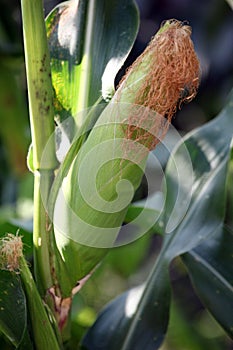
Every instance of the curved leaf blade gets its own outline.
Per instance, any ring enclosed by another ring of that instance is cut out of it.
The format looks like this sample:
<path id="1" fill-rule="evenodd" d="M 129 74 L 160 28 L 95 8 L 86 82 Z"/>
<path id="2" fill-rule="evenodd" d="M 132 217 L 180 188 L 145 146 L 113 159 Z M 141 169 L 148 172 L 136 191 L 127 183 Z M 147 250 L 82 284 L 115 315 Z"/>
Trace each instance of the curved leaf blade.
<path id="1" fill-rule="evenodd" d="M 110 98 L 114 91 L 114 80 L 117 73 L 123 64 L 131 49 L 137 34 L 138 28 L 138 12 L 135 4 L 133 0 L 114 0 L 110 2 L 106 0 L 91 0 L 87 2 L 86 0 L 71 0 L 57 6 L 49 15 L 46 20 L 48 37 L 50 45 L 53 84 L 56 95 L 55 107 L 61 119 L 70 114 L 74 116 L 80 111 L 95 104 L 98 99 L 102 96 L 106 99 Z"/>
<path id="2" fill-rule="evenodd" d="M 150 349 L 158 349 L 162 342 L 165 335 L 169 317 L 170 289 L 167 261 L 159 261 L 157 266 L 145 286 L 133 289 L 123 294 L 112 302 L 102 311 L 94 324 L 87 333 L 83 341 L 84 349 L 91 350 L 97 349 L 106 350 L 132 349 L 139 350 L 143 348 Z M 161 281 L 155 286 L 156 281 Z"/>
<path id="3" fill-rule="evenodd" d="M 26 300 L 25 295 L 22 288 L 21 283 L 19 276 L 14 273 L 7 271 L 0 270 L 0 330 L 16 347 L 20 345 L 25 333 L 27 321 L 26 310 Z"/>
<path id="4" fill-rule="evenodd" d="M 143 286 L 132 289 L 122 294 L 114 300 L 107 305 L 101 312 L 97 320 L 87 333 L 83 340 L 82 347 L 89 350 L 93 349 L 98 350 L 105 350 L 109 349 L 113 350 L 118 349 L 118 344 L 126 337 L 127 333 L 130 323 L 132 314 L 134 313 L 137 307 L 139 299 L 143 292 Z"/>
<path id="5" fill-rule="evenodd" d="M 197 293 L 204 304 L 228 334 L 233 338 L 233 313 L 230 311 L 233 310 L 233 232 L 226 227 L 217 230 L 214 236 L 209 240 L 187 253 L 182 257 Z"/>
<path id="6" fill-rule="evenodd" d="M 165 238 L 165 242 L 167 253 L 171 258 L 190 250 L 201 243 L 210 235 L 214 233 L 218 226 L 221 226 L 225 218 L 226 200 L 226 183 L 233 131 L 233 121 L 232 117 L 233 109 L 233 92 L 229 102 L 218 117 L 185 137 L 184 143 L 190 155 L 191 162 L 190 174 L 184 171 L 187 167 L 186 161 L 183 157 L 183 145 L 178 148 L 169 162 L 166 171 L 167 195 L 166 199 L 164 216 Z M 185 212 L 182 201 L 189 196 L 190 191 L 192 191 L 192 195 L 190 203 Z M 188 176 L 193 177 L 192 188 L 188 187 L 189 181 Z"/>

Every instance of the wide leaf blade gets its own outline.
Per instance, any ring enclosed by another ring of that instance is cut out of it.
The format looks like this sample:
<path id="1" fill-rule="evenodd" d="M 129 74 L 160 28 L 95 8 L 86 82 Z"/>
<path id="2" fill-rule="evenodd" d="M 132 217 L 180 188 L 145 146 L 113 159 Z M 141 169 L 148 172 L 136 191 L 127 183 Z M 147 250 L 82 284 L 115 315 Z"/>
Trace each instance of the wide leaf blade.
<path id="1" fill-rule="evenodd" d="M 166 171 L 166 177 L 167 193 L 164 216 L 165 243 L 167 252 L 171 258 L 190 250 L 201 243 L 210 235 L 214 233 L 217 227 L 221 226 L 225 218 L 226 200 L 226 183 L 233 131 L 233 118 L 232 120 L 233 107 L 232 103 L 233 97 L 232 93 L 228 104 L 223 110 L 217 118 L 188 135 L 185 139 L 183 144 L 178 148 L 168 164 Z M 190 159 L 183 157 L 187 154 L 183 147 L 187 147 Z"/>
<path id="2" fill-rule="evenodd" d="M 25 331 L 27 323 L 26 306 L 26 302 L 25 295 L 22 288 L 20 279 L 18 275 L 14 273 L 7 271 L 0 270 L 0 331 L 17 347 L 21 342 L 24 336 Z"/>
<path id="3" fill-rule="evenodd" d="M 109 349 L 113 350 L 117 350 L 120 342 L 126 337 L 128 328 L 129 328 L 132 316 L 137 308 L 138 302 L 143 292 L 144 287 L 142 286 L 133 289 L 122 294 L 114 300 L 107 305 L 101 312 L 97 320 L 94 324 L 90 329 L 87 334 L 83 340 L 82 347 L 84 349 L 106 350 Z"/>
<path id="4" fill-rule="evenodd" d="M 198 295 L 204 304 L 228 334 L 233 338 L 233 315 L 232 311 L 233 309 L 233 232 L 226 227 L 218 229 L 213 237 L 191 251 L 183 255 L 183 260 L 188 269 L 189 274 Z"/>
<path id="5" fill-rule="evenodd" d="M 133 0 L 114 0 L 110 2 L 106 0 L 72 0 L 58 5 L 49 15 L 46 20 L 48 37 L 50 46 L 52 75 L 53 84 L 56 95 L 56 100 L 55 107 L 62 120 L 68 115 L 74 116 L 79 112 L 88 107 L 92 106 L 101 96 L 106 99 L 111 98 L 114 91 L 114 80 L 117 73 L 123 64 L 131 49 L 137 34 L 138 26 L 138 12 Z"/>
<path id="6" fill-rule="evenodd" d="M 132 349 L 139 350 L 143 348 L 148 349 L 158 349 L 164 339 L 165 331 L 167 327 L 169 315 L 170 291 L 169 279 L 167 261 L 157 265 L 156 271 L 152 274 L 147 283 L 143 288 L 139 288 L 128 292 L 119 297 L 105 308 L 87 334 L 83 341 L 84 348 L 89 350 L 98 349 L 107 350 Z M 155 281 L 160 281 L 155 288 Z"/>

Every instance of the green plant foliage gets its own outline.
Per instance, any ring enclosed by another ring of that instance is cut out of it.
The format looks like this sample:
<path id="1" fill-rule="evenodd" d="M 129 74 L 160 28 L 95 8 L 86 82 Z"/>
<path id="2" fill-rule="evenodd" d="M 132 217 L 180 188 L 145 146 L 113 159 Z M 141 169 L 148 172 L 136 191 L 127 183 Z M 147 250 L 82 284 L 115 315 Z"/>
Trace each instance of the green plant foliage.
<path id="1" fill-rule="evenodd" d="M 166 201 L 163 220 L 165 233 L 163 246 L 152 272 L 147 281 L 134 313 L 130 318 L 125 313 L 126 297 L 121 297 L 110 305 L 108 311 L 104 311 L 100 316 L 83 341 L 84 348 L 91 349 L 98 349 L 98 344 L 102 342 L 102 349 L 120 349 L 125 350 L 146 348 L 155 350 L 159 348 L 166 332 L 169 317 L 170 291 L 168 268 L 172 259 L 177 256 L 203 244 L 214 236 L 217 230 L 222 228 L 225 216 L 226 194 L 226 181 L 233 128 L 232 112 L 233 108 L 233 95 L 231 94 L 229 103 L 216 119 L 188 135 L 180 146 L 176 149 L 169 162 L 166 171 L 167 191 L 168 195 Z M 186 184 L 187 172 L 188 171 L 187 160 L 184 156 L 184 144 L 188 151 L 192 162 L 193 174 L 193 190 L 191 202 L 186 213 L 181 204 L 190 189 Z M 114 330 L 116 325 L 120 336 L 116 337 L 112 333 L 113 339 L 110 334 L 104 340 L 104 337 L 111 326 L 111 317 L 114 318 Z M 205 293 L 206 305 L 210 307 L 212 297 Z M 170 221 L 175 208 L 174 222 Z M 177 166 L 177 177 L 173 172 Z M 228 297 L 232 299 L 232 288 Z M 182 184 L 181 190 L 177 187 Z M 218 310 L 222 308 L 215 306 Z M 170 228 L 175 223 L 173 229 Z M 217 311 L 213 311 L 214 316 Z M 121 305 L 121 311 L 118 303 Z"/>
<path id="2" fill-rule="evenodd" d="M 88 331 L 82 343 L 82 349 L 88 350 L 91 349 L 99 350 L 102 349 L 121 349 L 120 344 L 122 344 L 130 326 L 132 314 L 135 313 L 138 303 L 143 291 L 143 287 L 139 287 L 124 293 L 107 305 L 102 311 L 99 315 L 97 320 L 94 324 Z M 129 314 L 127 314 L 127 304 L 129 309 Z"/>
<path id="3" fill-rule="evenodd" d="M 58 5 L 49 15 L 46 20 L 47 30 L 50 48 L 53 86 L 56 94 L 55 105 L 56 111 L 59 115 L 61 120 L 68 115 L 76 116 L 77 113 L 88 107 L 93 106 L 101 96 L 108 100 L 114 94 L 114 80 L 117 73 L 123 64 L 131 49 L 137 34 L 138 26 L 138 13 L 134 1 L 130 0 L 124 1 L 115 0 L 110 2 L 106 0 L 88 1 L 83 0 L 79 1 L 73 0 Z"/>
<path id="4" fill-rule="evenodd" d="M 233 232 L 226 227 L 217 229 L 213 237 L 202 244 L 193 250 L 187 253 L 182 257 L 188 269 L 192 281 L 195 287 L 197 293 L 204 304 L 229 335 L 233 338 L 233 316 L 230 310 L 233 310 L 233 257 L 232 253 L 233 245 Z"/>
<path id="5" fill-rule="evenodd" d="M 26 301 L 25 295 L 22 287 L 19 275 L 8 271 L 0 270 L 0 330 L 17 348 L 23 339 L 27 324 Z"/>

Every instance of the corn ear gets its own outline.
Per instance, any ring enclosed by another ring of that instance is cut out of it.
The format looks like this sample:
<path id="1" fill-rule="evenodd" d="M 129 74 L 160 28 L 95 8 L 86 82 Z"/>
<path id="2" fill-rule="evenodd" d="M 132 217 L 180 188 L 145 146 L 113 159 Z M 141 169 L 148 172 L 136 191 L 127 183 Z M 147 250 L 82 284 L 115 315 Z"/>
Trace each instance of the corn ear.
<path id="1" fill-rule="evenodd" d="M 119 86 L 112 100 L 104 110 L 78 154 L 74 158 L 67 174 L 64 178 L 56 201 L 53 216 L 56 244 L 69 273 L 71 284 L 75 285 L 77 281 L 84 277 L 102 260 L 109 248 L 116 244 L 124 244 L 129 240 L 135 240 L 139 235 L 127 237 L 127 230 L 123 231 L 126 236 L 120 243 L 118 235 L 128 207 L 136 190 L 140 184 L 149 151 L 155 147 L 163 138 L 173 115 L 183 102 L 188 102 L 195 96 L 199 81 L 199 63 L 190 38 L 191 28 L 177 21 L 173 20 L 165 23 L 144 52 L 129 69 Z"/>

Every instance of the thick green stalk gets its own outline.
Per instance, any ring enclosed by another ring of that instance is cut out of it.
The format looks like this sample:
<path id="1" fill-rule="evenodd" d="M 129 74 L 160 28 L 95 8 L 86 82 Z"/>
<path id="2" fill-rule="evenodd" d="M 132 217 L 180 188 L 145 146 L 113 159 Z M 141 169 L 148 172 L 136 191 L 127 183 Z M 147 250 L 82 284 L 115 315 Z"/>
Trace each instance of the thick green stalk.
<path id="1" fill-rule="evenodd" d="M 41 185 L 44 185 L 43 191 L 49 190 L 54 167 L 56 167 L 55 148 L 54 142 L 50 142 L 49 146 L 46 150 L 46 162 L 43 162 L 43 169 L 41 165 L 41 158 L 46 144 L 54 131 L 54 127 L 53 94 L 50 69 L 50 61 L 45 26 L 42 0 L 21 0 L 23 25 L 25 56 L 28 90 L 31 131 L 32 136 L 33 168 L 35 175 L 34 202 L 34 230 L 33 234 L 34 248 L 35 274 L 40 290 L 43 294 L 52 284 L 52 278 L 50 274 L 47 215 L 42 202 L 41 193 Z"/>
<path id="2" fill-rule="evenodd" d="M 41 190 L 48 191 L 50 187 L 51 181 L 52 172 L 48 170 L 42 170 L 38 171 L 35 171 L 34 176 L 34 218 L 33 237 L 35 273 L 36 280 L 40 291 L 43 296 L 47 289 L 53 285 L 53 282 L 51 274 L 50 243 L 51 238 L 49 236 L 50 229 L 50 225 L 48 221 L 48 216 L 45 210 L 43 202 L 41 196 Z"/>

